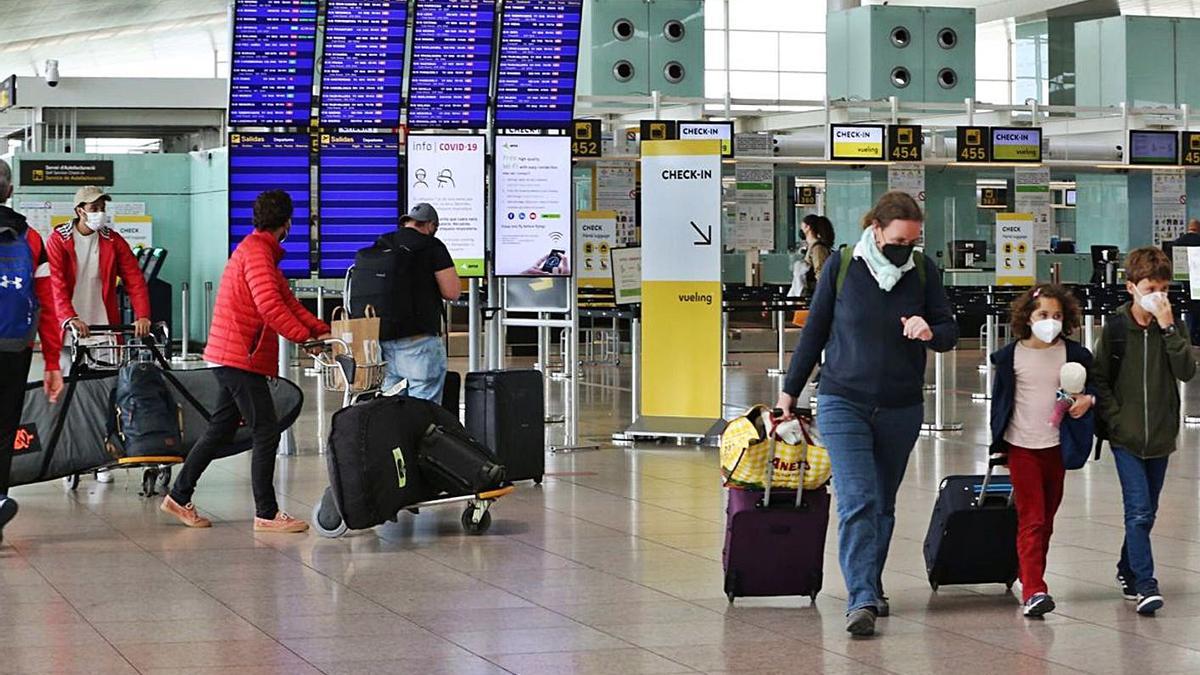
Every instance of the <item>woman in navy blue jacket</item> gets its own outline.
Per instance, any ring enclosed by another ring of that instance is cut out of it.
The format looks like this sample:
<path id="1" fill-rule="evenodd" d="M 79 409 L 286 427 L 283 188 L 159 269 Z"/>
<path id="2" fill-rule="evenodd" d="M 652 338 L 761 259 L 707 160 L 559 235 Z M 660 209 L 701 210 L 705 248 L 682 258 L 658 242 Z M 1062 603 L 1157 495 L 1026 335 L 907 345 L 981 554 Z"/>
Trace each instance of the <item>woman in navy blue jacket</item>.
<path id="1" fill-rule="evenodd" d="M 913 248 L 922 235 L 923 211 L 911 196 L 895 190 L 885 194 L 864 218 L 862 235 L 856 245 L 831 255 L 820 275 L 807 321 L 776 406 L 789 412 L 825 350 L 818 400 L 818 424 L 831 460 L 839 526 L 839 559 L 848 592 L 847 631 L 856 636 L 873 635 L 877 617 L 890 613 L 881 581 L 894 527 L 896 496 L 923 419 L 923 393 L 927 350 L 951 351 L 958 340 L 957 326 L 934 262 Z"/>
<path id="2" fill-rule="evenodd" d="M 1079 326 L 1081 317 L 1077 301 L 1067 289 L 1054 283 L 1035 286 L 1015 300 L 1011 309 L 1011 323 L 1015 341 L 989 356 L 995 367 L 991 411 L 992 453 L 1007 455 L 1018 519 L 1017 547 L 1025 617 L 1039 618 L 1056 608 L 1044 578 L 1054 517 L 1062 499 L 1065 471 L 1062 448 L 1063 437 L 1071 423 L 1055 407 L 1068 405 L 1071 419 L 1081 419 L 1096 402 L 1091 392 L 1077 393 L 1070 401 L 1060 394 L 1060 379 L 1066 363 L 1074 363 L 1089 371 L 1094 357 L 1087 348 L 1066 337 Z"/>

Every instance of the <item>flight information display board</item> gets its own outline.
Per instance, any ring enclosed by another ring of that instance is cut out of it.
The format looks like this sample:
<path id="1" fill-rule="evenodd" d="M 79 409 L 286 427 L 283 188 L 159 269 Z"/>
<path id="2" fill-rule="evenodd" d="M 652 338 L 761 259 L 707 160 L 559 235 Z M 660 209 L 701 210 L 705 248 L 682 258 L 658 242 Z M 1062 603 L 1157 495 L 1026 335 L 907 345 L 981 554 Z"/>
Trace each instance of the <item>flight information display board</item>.
<path id="1" fill-rule="evenodd" d="M 582 10 L 582 0 L 539 0 L 533 1 L 507 0 L 501 18 L 496 100 L 496 125 L 501 128 L 568 128 L 573 118 Z"/>
<path id="2" fill-rule="evenodd" d="M 411 128 L 451 129 L 460 128 L 481 128 L 486 126 L 493 37 L 496 17 L 495 0 L 418 0 L 415 8 L 413 46 L 411 61 L 407 125 Z"/>
<path id="3" fill-rule="evenodd" d="M 318 272 L 320 277 L 342 277 L 351 265 L 358 250 L 372 245 L 379 236 L 397 228 L 400 215 L 400 144 L 396 135 L 344 133 L 340 134 L 321 134 L 319 142 L 319 257 Z"/>
<path id="4" fill-rule="evenodd" d="M 399 126 L 403 76 L 407 13 L 407 0 L 327 0 L 321 85 L 320 120 L 324 126 L 392 128 Z"/>
<path id="5" fill-rule="evenodd" d="M 1179 133 L 1172 131 L 1130 130 L 1129 135 L 1129 148 L 1128 159 L 1130 164 L 1137 165 L 1175 165 L 1179 163 Z"/>
<path id="6" fill-rule="evenodd" d="M 234 10 L 229 115 L 229 126 L 307 126 L 310 119 L 316 43 L 318 0 L 236 0 Z"/>
<path id="7" fill-rule="evenodd" d="M 234 132 L 229 135 L 228 171 L 229 227 L 229 250 L 231 254 L 240 242 L 253 231 L 253 205 L 256 198 L 263 191 L 274 189 L 285 189 L 292 197 L 294 209 L 290 234 L 284 244 L 285 254 L 279 266 L 288 278 L 306 278 L 310 276 L 310 240 L 308 231 L 310 219 L 310 137 L 305 134 L 265 134 Z"/>

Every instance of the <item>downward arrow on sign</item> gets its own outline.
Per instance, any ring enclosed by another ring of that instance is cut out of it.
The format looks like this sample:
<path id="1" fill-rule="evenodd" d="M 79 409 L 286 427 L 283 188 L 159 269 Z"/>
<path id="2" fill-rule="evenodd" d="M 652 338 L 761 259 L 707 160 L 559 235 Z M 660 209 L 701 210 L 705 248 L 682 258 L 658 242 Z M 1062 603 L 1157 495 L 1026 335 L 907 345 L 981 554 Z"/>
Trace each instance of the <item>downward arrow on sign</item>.
<path id="1" fill-rule="evenodd" d="M 701 230 L 694 221 L 690 221 L 690 225 L 697 233 L 701 237 L 701 241 L 694 241 L 692 245 L 699 246 L 710 246 L 712 243 L 712 227 L 708 225 L 707 232 Z"/>

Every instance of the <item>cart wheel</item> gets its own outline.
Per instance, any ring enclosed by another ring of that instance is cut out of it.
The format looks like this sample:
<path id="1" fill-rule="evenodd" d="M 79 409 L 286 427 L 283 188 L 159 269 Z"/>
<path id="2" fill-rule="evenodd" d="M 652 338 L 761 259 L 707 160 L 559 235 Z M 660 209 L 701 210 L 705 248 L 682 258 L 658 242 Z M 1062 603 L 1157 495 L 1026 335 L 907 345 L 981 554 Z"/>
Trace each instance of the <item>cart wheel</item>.
<path id="1" fill-rule="evenodd" d="M 154 468 L 146 468 L 143 472 L 140 496 L 149 498 L 157 495 L 155 487 L 158 479 L 158 470 Z"/>
<path id="2" fill-rule="evenodd" d="M 471 505 L 465 509 L 461 519 L 462 526 L 467 533 L 473 535 L 478 535 L 483 533 L 489 529 L 491 522 L 491 517 L 489 512 L 477 506 Z M 474 514 L 476 510 L 483 510 L 478 522 L 475 521 Z"/>
<path id="3" fill-rule="evenodd" d="M 338 538 L 347 532 L 348 528 L 333 502 L 331 491 L 327 488 L 320 501 L 314 508 L 312 518 L 313 525 L 319 535 L 328 538 Z"/>
<path id="4" fill-rule="evenodd" d="M 156 487 L 160 493 L 165 495 L 169 493 L 172 479 L 172 470 L 169 466 L 159 469 Z"/>

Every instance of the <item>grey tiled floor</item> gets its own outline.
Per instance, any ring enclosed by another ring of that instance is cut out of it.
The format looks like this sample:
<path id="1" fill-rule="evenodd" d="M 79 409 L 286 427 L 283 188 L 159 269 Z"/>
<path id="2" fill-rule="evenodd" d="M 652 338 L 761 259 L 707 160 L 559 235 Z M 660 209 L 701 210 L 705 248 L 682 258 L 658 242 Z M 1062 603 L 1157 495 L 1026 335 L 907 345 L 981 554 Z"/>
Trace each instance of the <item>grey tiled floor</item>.
<path id="1" fill-rule="evenodd" d="M 197 505 L 217 522 L 211 531 L 188 530 L 167 521 L 151 502 L 137 496 L 137 477 L 121 475 L 112 486 L 87 480 L 72 494 L 58 482 L 16 489 L 22 508 L 0 549 L 0 672 L 163 673 L 655 673 L 744 671 L 757 673 L 1200 672 L 1200 498 L 1195 431 L 1186 431 L 1165 487 L 1154 544 L 1167 606 L 1155 619 L 1138 618 L 1110 580 L 1122 530 L 1120 494 L 1110 459 L 1070 474 L 1050 558 L 1049 582 L 1060 608 L 1043 622 L 1029 623 L 1019 615 L 1018 601 L 998 586 L 944 588 L 934 595 L 924 581 L 921 545 L 938 482 L 945 474 L 975 472 L 982 468 L 985 407 L 967 400 L 979 386 L 978 352 L 961 352 L 949 417 L 968 423 L 966 432 L 920 441 L 900 495 L 899 521 L 885 579 L 894 611 L 873 641 L 851 641 L 842 630 L 843 587 L 837 564 L 834 526 L 827 547 L 825 588 L 814 607 L 796 598 L 724 600 L 721 583 L 723 504 L 715 451 L 665 446 L 617 448 L 548 457 L 549 477 L 541 488 L 525 487 L 495 505 L 493 529 L 481 538 L 462 534 L 455 506 L 400 517 L 397 523 L 331 541 L 310 535 L 254 535 L 246 454 L 214 465 L 196 493 Z M 284 508 L 305 518 L 325 485 L 324 459 L 316 455 L 311 404 L 298 429 L 303 454 L 280 460 L 277 479 Z M 594 367 L 582 392 L 583 433 L 603 438 L 628 420 L 627 371 Z M 762 374 L 773 358 L 742 355 L 743 367 L 730 370 L 731 406 L 772 399 L 775 382 Z M 561 403 L 560 385 L 552 384 L 552 407 Z"/>

